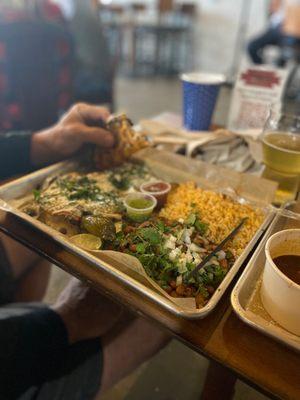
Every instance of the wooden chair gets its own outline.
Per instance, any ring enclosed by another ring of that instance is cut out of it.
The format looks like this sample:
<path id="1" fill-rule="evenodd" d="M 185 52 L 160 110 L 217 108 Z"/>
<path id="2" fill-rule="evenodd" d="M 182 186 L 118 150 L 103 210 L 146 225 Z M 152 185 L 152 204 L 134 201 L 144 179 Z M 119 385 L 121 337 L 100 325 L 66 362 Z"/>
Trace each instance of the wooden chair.
<path id="1" fill-rule="evenodd" d="M 197 12 L 197 5 L 194 3 L 183 3 L 178 5 L 178 11 L 181 15 L 186 16 L 192 19 L 196 16 Z"/>
<path id="2" fill-rule="evenodd" d="M 146 4 L 144 3 L 138 2 L 134 2 L 130 4 L 130 9 L 135 13 L 141 13 L 146 12 L 148 8 Z"/>
<path id="3" fill-rule="evenodd" d="M 157 5 L 157 7 L 159 15 L 165 14 L 174 11 L 175 7 L 175 3 L 174 0 L 158 0 Z"/>

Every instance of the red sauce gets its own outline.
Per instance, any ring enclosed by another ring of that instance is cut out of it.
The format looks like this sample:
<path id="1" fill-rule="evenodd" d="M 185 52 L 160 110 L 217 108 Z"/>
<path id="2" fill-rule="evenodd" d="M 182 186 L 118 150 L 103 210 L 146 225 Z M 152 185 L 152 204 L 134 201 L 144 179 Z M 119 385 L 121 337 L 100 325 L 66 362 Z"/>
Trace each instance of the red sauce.
<path id="1" fill-rule="evenodd" d="M 162 207 L 166 202 L 168 194 L 171 188 L 171 185 L 167 183 L 162 181 L 157 181 L 159 182 L 156 182 L 145 184 L 141 186 L 141 191 L 152 195 L 156 198 L 157 202 L 157 207 L 158 209 Z"/>
<path id="2" fill-rule="evenodd" d="M 148 191 L 146 192 L 156 193 L 164 191 L 168 189 L 169 189 L 169 185 L 167 183 L 163 182 L 156 182 L 154 183 L 149 183 L 148 185 L 144 185 L 143 188 L 143 190 Z"/>

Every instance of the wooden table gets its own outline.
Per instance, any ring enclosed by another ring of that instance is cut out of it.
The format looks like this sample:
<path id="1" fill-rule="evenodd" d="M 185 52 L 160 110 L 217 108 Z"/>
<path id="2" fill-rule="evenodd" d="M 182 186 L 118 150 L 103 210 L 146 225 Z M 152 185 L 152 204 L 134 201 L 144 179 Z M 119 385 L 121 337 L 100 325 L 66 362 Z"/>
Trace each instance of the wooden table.
<path id="1" fill-rule="evenodd" d="M 61 245 L 55 243 L 50 245 L 44 233 L 37 232 L 33 234 L 31 229 L 24 222 L 18 221 L 12 216 L 0 210 L 0 229 L 57 265 L 71 274 L 89 282 L 96 288 L 139 314 L 151 319 L 194 350 L 208 358 L 216 361 L 235 372 L 240 378 L 261 391 L 274 398 L 300 400 L 300 355 L 249 327 L 236 317 L 231 307 L 229 297 L 231 286 L 214 312 L 203 320 L 186 320 L 175 316 L 147 298 L 142 299 L 134 290 L 123 286 L 116 278 L 98 270 L 92 265 L 78 259 L 75 255 L 67 253 Z"/>

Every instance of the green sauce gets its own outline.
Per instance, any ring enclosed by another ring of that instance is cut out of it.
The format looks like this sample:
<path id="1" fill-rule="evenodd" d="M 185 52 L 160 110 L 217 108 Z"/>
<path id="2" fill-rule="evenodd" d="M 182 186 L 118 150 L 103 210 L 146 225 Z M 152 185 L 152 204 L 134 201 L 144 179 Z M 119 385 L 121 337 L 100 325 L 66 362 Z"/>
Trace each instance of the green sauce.
<path id="1" fill-rule="evenodd" d="M 126 200 L 127 206 L 127 213 L 129 218 L 134 221 L 138 222 L 142 222 L 150 218 L 151 215 L 153 211 L 153 209 L 155 205 L 154 199 L 148 198 L 145 196 L 139 194 L 135 198 L 134 194 L 133 197 Z"/>
<path id="2" fill-rule="evenodd" d="M 146 209 L 152 206 L 153 204 L 152 200 L 140 198 L 138 199 L 133 199 L 128 201 L 128 205 L 133 208 L 138 209 Z"/>

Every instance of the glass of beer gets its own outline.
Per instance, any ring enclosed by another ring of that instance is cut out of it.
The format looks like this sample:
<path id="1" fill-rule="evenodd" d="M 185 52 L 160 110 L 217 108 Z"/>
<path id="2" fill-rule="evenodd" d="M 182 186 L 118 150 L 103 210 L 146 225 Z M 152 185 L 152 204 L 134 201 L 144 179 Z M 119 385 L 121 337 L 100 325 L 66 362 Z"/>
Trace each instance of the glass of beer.
<path id="1" fill-rule="evenodd" d="M 291 200 L 294 200 L 297 195 L 299 183 L 300 169 L 300 116 L 284 113 L 272 107 L 264 128 L 262 136 L 263 154 L 263 160 L 265 167 L 263 177 L 278 182 L 278 187 L 274 202 L 279 205 Z"/>

